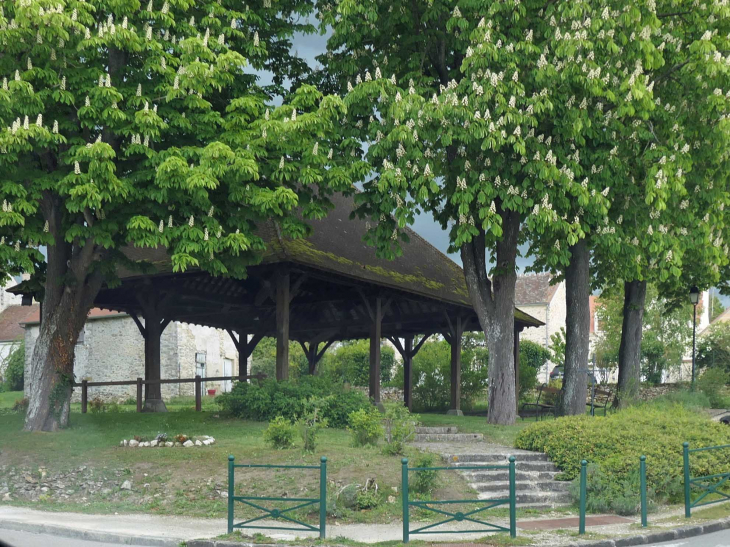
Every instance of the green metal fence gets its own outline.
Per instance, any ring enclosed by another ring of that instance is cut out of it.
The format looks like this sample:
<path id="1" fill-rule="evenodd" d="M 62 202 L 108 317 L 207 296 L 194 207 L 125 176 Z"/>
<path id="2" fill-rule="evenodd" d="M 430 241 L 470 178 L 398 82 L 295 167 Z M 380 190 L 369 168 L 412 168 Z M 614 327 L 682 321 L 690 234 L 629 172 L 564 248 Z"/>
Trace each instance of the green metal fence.
<path id="1" fill-rule="evenodd" d="M 688 519 L 691 515 L 691 509 L 697 507 L 725 501 L 730 499 L 730 495 L 718 490 L 725 485 L 729 485 L 730 473 L 723 473 L 691 478 L 690 469 L 690 454 L 705 451 L 725 449 L 730 449 L 730 445 L 715 446 L 691 449 L 688 442 L 683 442 L 684 473 L 685 515 Z M 695 500 L 692 500 L 691 490 L 693 486 L 702 492 Z M 716 494 L 719 498 L 708 501 L 703 501 L 712 494 Z"/>
<path id="2" fill-rule="evenodd" d="M 415 534 L 436 533 L 476 533 L 500 531 L 509 532 L 511 537 L 516 537 L 516 497 L 515 474 L 515 458 L 510 456 L 509 465 L 470 466 L 448 467 L 422 467 L 408 468 L 408 458 L 402 458 L 402 493 L 403 515 L 403 542 L 408 543 L 411 535 Z M 409 499 L 409 472 L 432 471 L 495 470 L 494 469 L 509 470 L 509 497 L 505 499 L 459 500 L 423 501 Z M 421 508 L 448 517 L 444 520 L 411 530 L 409 514 L 411 506 Z M 472 516 L 492 508 L 509 504 L 510 524 L 509 528 L 486 522 Z M 467 521 L 485 526 L 483 529 L 453 530 L 434 530 L 435 527 L 452 522 L 462 522 Z M 475 504 L 484 506 L 465 512 L 452 512 L 432 506 L 446 506 L 456 504 Z"/>
<path id="3" fill-rule="evenodd" d="M 322 456 L 320 466 L 251 464 L 235 464 L 234 456 L 230 455 L 228 460 L 228 533 L 232 533 L 234 529 L 265 529 L 319 532 L 319 537 L 324 540 L 326 533 L 326 468 L 327 458 Z M 318 498 L 282 498 L 270 497 L 236 496 L 234 490 L 236 468 L 296 469 L 318 469 L 320 473 L 320 494 Z M 319 527 L 314 526 L 296 519 L 289 515 L 291 512 L 319 503 Z M 263 512 L 263 515 L 238 523 L 234 523 L 234 502 L 240 502 Z M 267 518 L 280 519 L 300 526 L 296 527 L 264 526 L 251 524 Z M 270 509 L 265 507 L 257 502 L 290 502 L 296 505 L 282 509 Z"/>

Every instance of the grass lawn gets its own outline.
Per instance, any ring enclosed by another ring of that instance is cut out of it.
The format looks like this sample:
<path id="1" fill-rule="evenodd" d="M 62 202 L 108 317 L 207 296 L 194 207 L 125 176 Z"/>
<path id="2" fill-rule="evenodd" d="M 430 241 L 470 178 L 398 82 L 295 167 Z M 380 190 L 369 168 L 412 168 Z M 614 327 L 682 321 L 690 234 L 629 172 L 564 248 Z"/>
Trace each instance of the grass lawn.
<path id="1" fill-rule="evenodd" d="M 227 418 L 219 413 L 209 400 L 201 413 L 191 412 L 192 400 L 178 399 L 167 405 L 171 412 L 160 414 L 137 414 L 132 405 L 121 405 L 113 412 L 81 414 L 78 405 L 72 405 L 69 428 L 59 433 L 31 433 L 22 431 L 23 415 L 8 411 L 20 393 L 2 393 L 0 397 L 0 488 L 7 479 L 14 502 L 44 509 L 95 512 L 137 512 L 215 517 L 226 517 L 226 499 L 220 494 L 227 491 L 227 457 L 232 453 L 238 463 L 296 464 L 317 465 L 321 456 L 328 456 L 328 496 L 331 504 L 342 487 L 348 484 L 362 484 L 373 478 L 378 485 L 378 506 L 366 510 L 346 509 L 335 504 L 329 510 L 341 522 L 387 522 L 401 518 L 400 492 L 401 456 L 386 456 L 377 448 L 354 448 L 346 430 L 327 429 L 320 433 L 315 454 L 303 454 L 301 439 L 297 438 L 297 446 L 287 450 L 274 450 L 264 444 L 262 434 L 267 424 Z M 313 470 L 236 469 L 236 490 L 250 495 L 280 497 L 318 497 L 318 472 Z M 126 448 L 118 446 L 121 440 L 141 436 L 151 438 L 162 432 L 169 434 L 210 435 L 217 439 L 213 446 L 190 448 Z M 488 426 L 484 418 L 459 418 L 442 415 L 422 415 L 423 423 L 430 425 L 458 425 L 465 431 L 482 432 L 494 442 L 509 443 L 521 426 L 504 429 Z M 458 473 L 442 472 L 433 499 L 473 498 L 474 494 Z M 237 509 L 237 517 L 258 515 L 241 505 Z M 419 453 L 414 447 L 407 447 L 405 456 L 415 459 Z M 124 480 L 132 481 L 132 491 L 119 489 Z M 315 523 L 317 509 L 305 516 Z M 43 484 L 49 488 L 44 494 L 37 491 Z M 431 517 L 419 511 L 415 519 Z"/>

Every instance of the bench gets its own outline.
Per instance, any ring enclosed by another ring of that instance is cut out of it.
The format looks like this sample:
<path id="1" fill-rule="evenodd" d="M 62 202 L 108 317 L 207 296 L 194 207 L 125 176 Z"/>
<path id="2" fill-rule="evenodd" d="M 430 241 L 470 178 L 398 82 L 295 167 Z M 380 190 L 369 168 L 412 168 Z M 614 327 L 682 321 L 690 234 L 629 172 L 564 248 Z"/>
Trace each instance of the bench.
<path id="1" fill-rule="evenodd" d="M 557 388 L 541 385 L 535 403 L 525 403 L 523 404 L 519 415 L 524 418 L 523 415 L 526 408 L 533 409 L 536 420 L 541 419 L 544 413 L 550 413 L 554 414 L 555 410 L 555 403 L 546 403 L 547 396 L 552 395 L 556 397 L 560 397 L 561 390 Z"/>
<path id="2" fill-rule="evenodd" d="M 594 389 L 593 410 L 592 415 L 595 415 L 595 409 L 603 409 L 605 417 L 606 416 L 607 408 L 613 403 L 613 393 L 609 390 Z M 586 405 L 589 409 L 591 406 L 591 394 L 589 389 Z"/>

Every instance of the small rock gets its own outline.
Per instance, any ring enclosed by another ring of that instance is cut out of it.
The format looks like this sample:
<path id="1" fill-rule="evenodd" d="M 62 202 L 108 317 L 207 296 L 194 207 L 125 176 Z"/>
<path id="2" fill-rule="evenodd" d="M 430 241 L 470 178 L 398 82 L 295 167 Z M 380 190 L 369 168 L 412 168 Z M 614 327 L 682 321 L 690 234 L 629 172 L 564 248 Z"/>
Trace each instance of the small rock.
<path id="1" fill-rule="evenodd" d="M 11 497 L 10 493 L 5 493 L 2 499 L 2 501 L 8 502 L 6 501 L 12 501 L 12 497 Z"/>
<path id="2" fill-rule="evenodd" d="M 388 496 L 387 501 L 389 503 L 395 503 L 396 499 L 394 496 Z"/>
<path id="3" fill-rule="evenodd" d="M 203 444 L 200 440 L 196 440 L 195 443 L 196 446 L 203 446 Z"/>
<path id="4" fill-rule="evenodd" d="M 105 488 L 101 490 L 101 494 L 103 495 L 107 495 L 112 493 L 112 489 L 108 488 Z"/>
<path id="5" fill-rule="evenodd" d="M 212 444 L 210 440 L 211 439 L 207 439 L 203 441 L 203 445 L 208 446 L 211 444 Z"/>
<path id="6" fill-rule="evenodd" d="M 176 447 L 182 446 L 180 442 L 175 442 L 174 445 Z"/>
<path id="7" fill-rule="evenodd" d="M 156 440 L 154 440 L 150 442 L 150 446 L 152 447 L 156 447 L 158 445 L 158 441 Z"/>
<path id="8" fill-rule="evenodd" d="M 125 480 L 122 484 L 120 488 L 123 490 L 127 490 L 131 491 L 132 489 L 132 484 L 129 480 Z"/>
<path id="9" fill-rule="evenodd" d="M 144 441 L 146 442 L 142 442 L 141 441 L 140 446 L 144 447 L 148 447 L 150 446 L 150 442 L 148 442 Z"/>
<path id="10" fill-rule="evenodd" d="M 183 445 L 185 447 L 190 447 L 194 446 L 194 444 L 191 440 L 187 440 Z"/>
<path id="11" fill-rule="evenodd" d="M 226 491 L 220 491 L 219 493 L 221 498 L 228 498 L 228 492 Z"/>
<path id="12" fill-rule="evenodd" d="M 122 447 L 126 446 L 127 441 L 126 440 L 122 440 L 122 442 L 121 440 L 119 446 Z"/>
<path id="13" fill-rule="evenodd" d="M 38 482 L 36 479 L 29 475 L 25 475 L 24 479 L 29 483 L 34 484 Z"/>
<path id="14" fill-rule="evenodd" d="M 215 443 L 215 438 L 211 437 L 208 439 L 212 442 L 210 443 L 213 444 Z"/>
<path id="15" fill-rule="evenodd" d="M 135 447 L 139 446 L 139 442 L 134 439 L 130 439 L 132 440 L 129 440 L 129 447 Z"/>
<path id="16" fill-rule="evenodd" d="M 146 483 L 142 486 L 145 488 L 149 488 L 150 486 L 150 484 L 148 483 Z"/>
<path id="17" fill-rule="evenodd" d="M 169 441 L 164 443 L 166 447 L 173 447 L 175 443 Z"/>

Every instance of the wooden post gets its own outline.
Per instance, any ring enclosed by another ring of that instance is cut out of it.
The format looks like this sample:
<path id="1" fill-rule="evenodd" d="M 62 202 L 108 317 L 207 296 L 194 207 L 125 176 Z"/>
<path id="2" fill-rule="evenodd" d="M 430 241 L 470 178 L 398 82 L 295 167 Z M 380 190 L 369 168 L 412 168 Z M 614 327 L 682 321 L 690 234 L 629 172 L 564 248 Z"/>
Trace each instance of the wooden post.
<path id="1" fill-rule="evenodd" d="M 226 329 L 236 348 L 238 353 L 239 368 L 238 369 L 238 381 L 246 381 L 248 374 L 248 359 L 256 347 L 263 337 L 259 334 L 253 334 L 249 342 L 247 334 L 239 334 L 237 338 L 231 329 Z"/>
<path id="2" fill-rule="evenodd" d="M 277 337 L 276 354 L 276 377 L 277 381 L 288 380 L 289 376 L 289 332 L 290 310 L 290 274 L 286 271 L 279 271 L 276 275 L 276 333 Z"/>
<path id="3" fill-rule="evenodd" d="M 195 411 L 199 413 L 202 409 L 202 384 L 200 375 L 195 375 Z"/>
<path id="4" fill-rule="evenodd" d="M 83 414 L 87 413 L 88 389 L 88 381 L 84 378 L 81 383 L 81 410 Z"/>
<path id="5" fill-rule="evenodd" d="M 404 367 L 404 404 L 410 412 L 412 409 L 412 395 L 413 383 L 412 363 L 413 355 L 413 335 L 409 335 L 404 338 L 405 344 L 404 351 L 402 355 Z"/>
<path id="6" fill-rule="evenodd" d="M 520 368 L 519 357 L 519 353 L 520 339 L 519 339 L 521 328 L 518 328 L 517 324 L 515 324 L 514 329 L 514 359 L 515 381 L 515 395 L 517 415 L 519 416 L 519 391 L 520 387 L 519 374 Z"/>
<path id="7" fill-rule="evenodd" d="M 451 405 L 448 414 L 460 416 L 464 413 L 460 410 L 461 384 L 461 354 L 463 327 L 461 316 L 457 316 L 452 330 L 450 343 L 451 347 Z"/>
<path id="8" fill-rule="evenodd" d="M 381 406 L 380 384 L 381 382 L 381 353 L 382 317 L 382 302 L 380 297 L 376 297 L 372 311 L 373 314 L 370 337 L 370 360 L 369 383 L 369 396 L 375 405 Z"/>
<path id="9" fill-rule="evenodd" d="M 142 405 L 143 399 L 142 390 L 143 386 L 142 382 L 142 378 L 138 377 L 137 380 L 137 391 L 136 398 L 137 412 L 140 413 L 142 412 Z"/>

